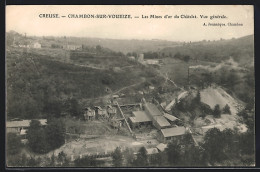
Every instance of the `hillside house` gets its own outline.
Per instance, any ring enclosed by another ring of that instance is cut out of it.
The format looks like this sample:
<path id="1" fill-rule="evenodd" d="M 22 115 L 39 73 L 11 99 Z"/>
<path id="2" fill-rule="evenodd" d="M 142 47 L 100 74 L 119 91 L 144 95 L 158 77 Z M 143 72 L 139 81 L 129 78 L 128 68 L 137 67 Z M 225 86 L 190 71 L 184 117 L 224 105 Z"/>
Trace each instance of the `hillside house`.
<path id="1" fill-rule="evenodd" d="M 112 128 L 117 129 L 121 128 L 122 124 L 123 123 L 119 120 L 113 119 L 110 121 L 110 126 L 111 124 Z"/>
<path id="2" fill-rule="evenodd" d="M 96 106 L 95 109 L 98 119 L 104 119 L 108 118 L 108 114 L 106 109 L 102 109 L 100 106 Z"/>
<path id="3" fill-rule="evenodd" d="M 135 59 L 135 57 L 133 56 L 128 56 L 129 59 L 134 61 Z"/>
<path id="4" fill-rule="evenodd" d="M 85 120 L 89 120 L 87 121 L 91 120 L 94 120 L 95 118 L 95 111 L 90 108 L 86 108 L 85 113 L 84 111 L 84 116 Z"/>
<path id="5" fill-rule="evenodd" d="M 161 142 L 164 143 L 166 143 L 170 141 L 175 141 L 179 143 L 183 138 L 186 133 L 186 128 L 184 127 L 172 127 L 174 128 L 169 128 L 161 129 L 158 133 L 157 139 Z"/>
<path id="6" fill-rule="evenodd" d="M 9 133 L 15 133 L 19 135 L 26 135 L 27 129 L 29 128 L 31 120 L 21 120 L 19 121 L 7 121 L 6 124 L 6 132 Z M 47 119 L 39 119 L 39 123 L 40 122 L 42 126 L 46 126 L 47 124 Z"/>
<path id="7" fill-rule="evenodd" d="M 114 118 L 116 115 L 117 109 L 116 108 L 111 106 L 110 104 L 108 107 L 107 105 L 107 111 L 109 118 Z"/>

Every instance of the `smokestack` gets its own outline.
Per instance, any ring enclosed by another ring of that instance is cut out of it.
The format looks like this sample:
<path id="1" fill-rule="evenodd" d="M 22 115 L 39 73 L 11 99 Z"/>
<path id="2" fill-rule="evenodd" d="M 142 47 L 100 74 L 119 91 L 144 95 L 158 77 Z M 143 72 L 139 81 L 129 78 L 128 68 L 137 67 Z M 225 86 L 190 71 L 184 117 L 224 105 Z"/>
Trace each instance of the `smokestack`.
<path id="1" fill-rule="evenodd" d="M 188 67 L 188 77 L 187 75 L 188 84 L 189 86 L 189 65 Z"/>

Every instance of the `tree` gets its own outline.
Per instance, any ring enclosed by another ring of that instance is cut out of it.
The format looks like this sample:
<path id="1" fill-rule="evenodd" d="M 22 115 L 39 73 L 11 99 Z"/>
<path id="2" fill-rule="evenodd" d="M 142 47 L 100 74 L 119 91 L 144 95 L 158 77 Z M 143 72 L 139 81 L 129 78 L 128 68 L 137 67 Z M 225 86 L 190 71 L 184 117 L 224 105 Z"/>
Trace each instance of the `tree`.
<path id="1" fill-rule="evenodd" d="M 204 73 L 202 74 L 203 78 L 204 82 L 206 82 L 210 87 L 213 81 L 213 78 L 212 73 Z"/>
<path id="2" fill-rule="evenodd" d="M 138 152 L 136 160 L 134 160 L 134 164 L 135 166 L 144 167 L 148 165 L 148 159 L 147 152 L 145 148 L 146 147 L 141 147 Z"/>
<path id="3" fill-rule="evenodd" d="M 127 147 L 124 151 L 123 154 L 123 156 L 126 162 L 125 161 L 126 166 L 132 166 L 134 161 L 134 157 L 135 158 L 133 150 Z"/>
<path id="4" fill-rule="evenodd" d="M 118 146 L 112 154 L 113 162 L 113 163 L 115 167 L 121 167 L 122 165 L 123 160 L 123 156 L 120 148 Z"/>
<path id="5" fill-rule="evenodd" d="M 189 146 L 191 147 L 186 147 L 184 153 L 181 157 L 181 165 L 184 166 L 190 166 L 194 167 L 205 166 L 206 164 L 204 160 L 203 159 L 203 149 L 202 151 L 199 147 L 193 146 Z"/>
<path id="6" fill-rule="evenodd" d="M 100 45 L 97 45 L 96 48 L 97 52 L 101 52 L 102 48 Z"/>
<path id="7" fill-rule="evenodd" d="M 231 114 L 230 108 L 228 104 L 227 103 L 223 109 L 223 113 L 227 114 Z"/>
<path id="8" fill-rule="evenodd" d="M 194 100 L 196 104 L 200 104 L 201 102 L 201 98 L 200 91 L 198 89 L 197 94 Z"/>
<path id="9" fill-rule="evenodd" d="M 31 157 L 30 158 L 27 162 L 27 166 L 30 167 L 36 167 L 40 164 L 39 163 L 35 158 Z"/>
<path id="10" fill-rule="evenodd" d="M 178 165 L 180 161 L 181 153 L 181 146 L 175 142 L 171 142 L 167 144 L 169 145 L 168 146 L 165 150 L 167 154 L 169 164 L 172 165 Z"/>
<path id="11" fill-rule="evenodd" d="M 204 147 L 206 152 L 209 156 L 209 161 L 212 163 L 219 162 L 222 160 L 224 160 L 225 156 L 223 151 L 225 146 L 223 140 L 222 142 L 223 136 L 221 132 L 218 128 L 213 128 L 207 131 L 205 136 L 204 137 L 204 142 L 203 147 Z"/>
<path id="12" fill-rule="evenodd" d="M 28 129 L 27 133 L 28 145 L 31 149 L 33 152 L 40 153 L 46 153 L 48 150 L 48 143 L 46 142 L 46 138 L 45 133 L 42 127 L 41 126 L 40 122 L 37 120 L 32 120 Z"/>
<path id="13" fill-rule="evenodd" d="M 190 59 L 190 56 L 186 55 L 183 57 L 183 60 L 188 63 Z"/>
<path id="14" fill-rule="evenodd" d="M 237 144 L 237 138 L 233 130 L 228 128 L 227 128 L 223 131 L 222 132 L 222 141 L 224 145 L 224 152 L 230 154 L 234 154 L 235 156 L 239 154 L 239 152 Z"/>
<path id="15" fill-rule="evenodd" d="M 46 136 L 47 141 L 49 150 L 53 150 L 57 148 L 58 148 L 65 143 L 65 130 L 63 122 L 59 119 L 52 119 L 49 123 L 48 121 L 48 125 L 47 125 L 45 130 Z"/>
<path id="16" fill-rule="evenodd" d="M 58 155 L 57 161 L 58 159 L 58 161 L 61 165 L 62 166 L 68 166 L 69 164 L 68 160 L 66 156 L 67 156 L 62 150 Z"/>
<path id="17" fill-rule="evenodd" d="M 182 55 L 178 52 L 174 55 L 174 58 L 180 59 Z"/>
<path id="18" fill-rule="evenodd" d="M 72 116 L 76 116 L 79 117 L 81 113 L 81 108 L 79 104 L 77 99 L 73 98 L 72 98 L 68 100 L 68 104 L 69 108 L 68 106 L 68 111 Z"/>
<path id="19" fill-rule="evenodd" d="M 46 101 L 44 109 L 43 109 L 46 114 L 48 114 L 48 117 L 52 118 L 53 117 L 60 117 L 61 113 L 62 106 L 60 101 L 50 98 L 52 99 L 48 99 L 48 101 Z"/>
<path id="20" fill-rule="evenodd" d="M 215 107 L 213 111 L 213 116 L 216 118 L 220 118 L 221 116 L 221 112 L 220 107 L 217 103 L 217 105 L 215 105 Z"/>
<path id="21" fill-rule="evenodd" d="M 20 154 L 13 156 L 7 156 L 7 158 L 6 162 L 8 167 L 23 167 L 27 166 L 28 159 L 24 153 Z"/>
<path id="22" fill-rule="evenodd" d="M 14 155 L 18 154 L 21 150 L 22 145 L 21 142 L 20 138 L 14 133 L 8 133 L 7 136 L 7 145 L 6 143 L 7 149 L 7 154 Z"/>
<path id="23" fill-rule="evenodd" d="M 99 161 L 97 160 L 92 156 L 85 156 L 82 158 L 77 158 L 74 162 L 75 166 L 78 167 L 96 167 L 102 164 L 103 163 L 104 163 L 103 161 Z"/>
<path id="24" fill-rule="evenodd" d="M 255 151 L 254 146 L 255 148 L 255 143 L 254 138 L 255 136 L 253 132 L 252 131 L 248 131 L 248 132 L 241 134 L 239 138 L 239 147 L 241 151 L 241 153 L 246 155 L 250 155 L 254 154 Z"/>

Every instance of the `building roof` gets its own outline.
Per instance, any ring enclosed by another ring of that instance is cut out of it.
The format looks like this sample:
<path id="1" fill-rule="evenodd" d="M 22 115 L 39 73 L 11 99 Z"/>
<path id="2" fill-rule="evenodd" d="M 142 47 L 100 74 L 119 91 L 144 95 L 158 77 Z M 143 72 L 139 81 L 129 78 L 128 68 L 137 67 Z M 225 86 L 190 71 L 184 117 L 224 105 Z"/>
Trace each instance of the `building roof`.
<path id="1" fill-rule="evenodd" d="M 114 95 L 111 97 L 115 98 L 119 98 L 119 95 Z"/>
<path id="2" fill-rule="evenodd" d="M 89 107 L 87 107 L 86 110 L 91 111 L 93 110 Z"/>
<path id="3" fill-rule="evenodd" d="M 158 153 L 158 149 L 156 148 L 146 148 L 147 154 L 149 155 Z"/>
<path id="4" fill-rule="evenodd" d="M 94 107 L 100 110 L 101 110 L 103 109 L 99 106 L 96 106 Z"/>
<path id="5" fill-rule="evenodd" d="M 129 117 L 129 119 L 133 122 L 146 122 L 151 121 L 150 117 L 144 112 L 146 111 L 133 111 L 133 115 L 135 115 L 133 117 Z"/>
<path id="6" fill-rule="evenodd" d="M 184 135 L 186 131 L 185 127 L 175 127 L 171 128 L 161 129 L 161 131 L 164 137 L 170 137 L 175 136 Z"/>
<path id="7" fill-rule="evenodd" d="M 161 127 L 171 126 L 171 124 L 166 120 L 167 119 L 162 116 L 155 116 L 153 117 L 154 119 L 160 126 Z"/>
<path id="8" fill-rule="evenodd" d="M 163 116 L 169 120 L 172 121 L 178 120 L 178 118 L 174 116 L 167 113 L 163 113 L 165 114 Z"/>
<path id="9" fill-rule="evenodd" d="M 156 116 L 163 115 L 155 105 L 151 103 L 146 103 L 145 106 L 148 111 L 149 111 L 152 116 Z"/>
<path id="10" fill-rule="evenodd" d="M 163 151 L 164 151 L 167 146 L 167 144 L 160 143 L 160 144 L 156 146 L 157 149 L 162 152 Z"/>
<path id="11" fill-rule="evenodd" d="M 20 121 L 8 121 L 6 122 L 6 126 L 7 128 L 22 127 L 29 127 L 30 125 L 31 120 L 22 120 Z M 43 125 L 47 125 L 47 119 L 39 119 L 39 120 L 42 126 Z"/>

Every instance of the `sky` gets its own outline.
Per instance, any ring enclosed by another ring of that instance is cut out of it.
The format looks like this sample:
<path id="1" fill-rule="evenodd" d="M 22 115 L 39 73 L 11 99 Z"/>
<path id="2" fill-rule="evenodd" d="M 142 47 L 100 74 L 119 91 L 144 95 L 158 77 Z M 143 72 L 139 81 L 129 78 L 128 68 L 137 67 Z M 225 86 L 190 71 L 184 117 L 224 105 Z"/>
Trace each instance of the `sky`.
<path id="1" fill-rule="evenodd" d="M 120 39 L 158 39 L 174 41 L 191 41 L 214 40 L 236 38 L 252 34 L 254 34 L 254 21 L 253 6 L 227 5 L 218 6 L 214 5 L 210 6 L 206 5 L 194 6 L 181 5 L 176 6 L 172 5 L 167 6 L 163 5 L 152 5 L 106 5 L 107 6 L 97 5 L 88 6 L 84 5 L 39 5 L 12 5 L 6 7 L 6 31 L 13 30 L 20 33 L 25 33 L 29 36 L 65 36 L 90 37 Z M 68 14 L 114 14 L 131 15 L 133 19 L 114 19 L 68 18 Z M 159 19 L 146 18 L 142 18 L 142 15 L 145 16 L 155 15 L 164 17 L 166 15 L 171 16 L 192 15 L 196 15 L 197 19 L 191 18 L 173 18 L 167 19 L 163 18 Z M 217 26 L 203 26 L 203 24 L 214 23 L 223 23 L 227 25 L 229 23 L 240 23 L 244 26 L 227 26 L 223 27 Z M 228 18 L 222 19 L 201 19 L 200 15 L 208 16 L 217 15 L 224 15 Z M 57 14 L 60 16 L 67 16 L 63 18 L 40 18 L 39 14 Z M 139 15 L 139 19 L 134 17 Z"/>

